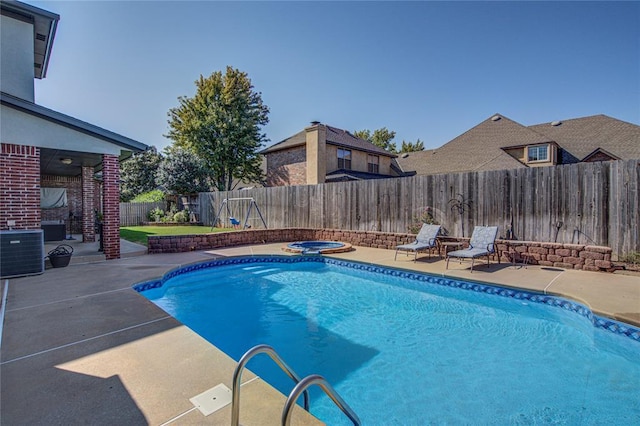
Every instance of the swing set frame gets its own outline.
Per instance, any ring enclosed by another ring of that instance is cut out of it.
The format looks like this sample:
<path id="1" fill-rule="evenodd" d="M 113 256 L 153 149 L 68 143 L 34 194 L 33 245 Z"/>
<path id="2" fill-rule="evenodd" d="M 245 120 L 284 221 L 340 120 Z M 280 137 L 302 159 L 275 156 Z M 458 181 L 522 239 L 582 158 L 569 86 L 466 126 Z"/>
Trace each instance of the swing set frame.
<path id="1" fill-rule="evenodd" d="M 214 219 L 213 224 L 211 231 L 213 229 L 221 218 L 222 211 L 226 206 L 226 212 L 229 219 L 233 218 L 231 210 L 229 206 L 230 202 L 234 202 L 249 201 L 249 205 L 245 219 L 244 224 L 241 229 L 246 229 L 250 227 L 248 223 L 251 213 L 253 207 L 256 211 L 266 230 L 267 229 L 267 225 L 262 215 L 254 198 L 250 197 L 246 197 L 244 198 L 225 198 L 222 202 Z"/>

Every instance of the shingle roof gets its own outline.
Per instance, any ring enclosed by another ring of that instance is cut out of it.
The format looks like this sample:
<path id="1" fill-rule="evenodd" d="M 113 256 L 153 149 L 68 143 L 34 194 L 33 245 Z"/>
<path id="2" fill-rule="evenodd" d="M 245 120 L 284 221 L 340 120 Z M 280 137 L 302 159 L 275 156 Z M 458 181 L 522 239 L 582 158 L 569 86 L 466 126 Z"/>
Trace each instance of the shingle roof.
<path id="1" fill-rule="evenodd" d="M 345 130 L 322 124 L 318 125 L 326 127 L 326 142 L 329 144 L 390 157 L 395 158 L 395 154 L 390 153 L 368 141 L 357 137 Z M 306 131 L 303 130 L 261 151 L 262 154 L 265 154 L 306 144 Z"/>
<path id="2" fill-rule="evenodd" d="M 640 126 L 625 122 L 603 115 L 599 115 L 550 123 L 545 123 L 526 127 L 499 114 L 496 114 L 437 149 L 410 153 L 406 156 L 402 155 L 396 160 L 404 172 L 415 171 L 419 175 L 454 172 L 510 169 L 528 167 L 505 152 L 502 148 L 554 142 L 559 146 L 559 164 L 579 162 L 599 148 L 621 159 L 640 158 Z M 501 119 L 494 120 L 495 116 Z"/>
<path id="3" fill-rule="evenodd" d="M 292 136 L 281 141 L 264 149 L 259 153 L 264 154 L 278 151 L 280 150 L 292 148 L 297 146 L 306 144 L 306 133 L 303 129 L 303 131 L 297 133 Z"/>
<path id="4" fill-rule="evenodd" d="M 511 146 L 550 142 L 549 138 L 531 130 L 526 127 L 499 114 L 494 115 L 437 149 L 410 153 L 406 156 L 401 155 L 397 160 L 404 172 L 415 170 L 418 175 L 455 172 L 521 168 L 526 166 L 505 152 L 501 148 Z"/>
<path id="5" fill-rule="evenodd" d="M 349 148 L 352 148 L 361 151 L 369 152 L 394 158 L 396 155 L 389 152 L 364 139 L 359 138 L 347 131 L 326 125 L 327 133 L 326 137 L 327 143 Z"/>
<path id="6" fill-rule="evenodd" d="M 600 148 L 622 159 L 635 159 L 640 158 L 640 126 L 629 123 L 604 115 L 596 115 L 586 117 L 566 120 L 555 126 L 550 123 L 546 123 L 530 126 L 529 128 L 548 137 L 556 142 L 563 149 L 562 162 L 567 163 L 577 162 L 582 160 L 597 149 Z"/>

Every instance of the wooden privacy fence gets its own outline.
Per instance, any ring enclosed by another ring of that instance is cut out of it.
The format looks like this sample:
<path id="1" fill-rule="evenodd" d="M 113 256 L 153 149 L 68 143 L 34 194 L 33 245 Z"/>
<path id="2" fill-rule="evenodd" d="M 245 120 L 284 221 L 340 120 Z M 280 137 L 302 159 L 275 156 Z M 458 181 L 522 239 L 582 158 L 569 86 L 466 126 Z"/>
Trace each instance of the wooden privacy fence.
<path id="1" fill-rule="evenodd" d="M 474 172 L 300 186 L 257 188 L 249 190 L 203 193 L 199 194 L 200 216 L 204 224 L 210 225 L 224 198 L 254 197 L 269 228 L 313 228 L 405 232 L 427 209 L 450 236 L 469 237 L 475 225 L 499 225 L 499 238 L 521 240 L 607 246 L 613 248 L 613 258 L 640 250 L 639 241 L 640 216 L 639 193 L 640 169 L 638 160 L 584 163 L 551 167 L 527 168 L 499 171 Z M 245 217 L 247 204 L 237 203 L 231 212 L 234 217 Z M 253 211 L 250 224 L 261 227 L 261 223 Z M 224 211 L 222 220 L 228 220 Z"/>
<path id="2" fill-rule="evenodd" d="M 148 214 L 152 209 L 159 208 L 165 211 L 166 205 L 165 201 L 159 202 L 133 203 L 120 203 L 120 226 L 137 226 L 149 221 Z"/>

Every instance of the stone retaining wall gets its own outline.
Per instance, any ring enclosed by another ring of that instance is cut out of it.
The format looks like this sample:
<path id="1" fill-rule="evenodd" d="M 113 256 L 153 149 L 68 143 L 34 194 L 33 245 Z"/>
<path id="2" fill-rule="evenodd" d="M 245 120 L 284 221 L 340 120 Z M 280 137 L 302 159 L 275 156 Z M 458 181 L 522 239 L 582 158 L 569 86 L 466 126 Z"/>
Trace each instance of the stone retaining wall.
<path id="1" fill-rule="evenodd" d="M 346 242 L 356 246 L 389 249 L 395 249 L 396 245 L 412 242 L 416 238 L 412 234 L 365 231 L 355 231 L 324 229 L 287 228 L 279 229 L 232 231 L 197 235 L 169 236 L 148 236 L 148 250 L 149 254 L 160 253 L 172 253 L 211 249 L 253 244 L 317 240 L 338 241 Z M 521 263 L 525 260 L 528 264 L 594 271 L 614 272 L 616 270 L 627 269 L 631 266 L 611 261 L 612 248 L 607 247 L 572 244 L 550 243 L 522 241 L 496 240 L 497 253 L 491 257 L 496 262 L 500 255 L 500 261 L 505 263 L 513 261 Z M 460 241 L 466 246 L 469 238 L 454 238 L 446 237 L 446 241 Z"/>

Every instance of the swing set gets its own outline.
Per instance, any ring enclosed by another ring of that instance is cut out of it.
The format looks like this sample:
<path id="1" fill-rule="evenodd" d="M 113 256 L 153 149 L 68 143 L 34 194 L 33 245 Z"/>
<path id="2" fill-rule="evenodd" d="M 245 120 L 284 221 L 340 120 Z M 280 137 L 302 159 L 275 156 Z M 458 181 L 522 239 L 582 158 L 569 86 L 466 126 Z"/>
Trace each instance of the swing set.
<path id="1" fill-rule="evenodd" d="M 231 226 L 236 229 L 245 229 L 252 228 L 249 223 L 251 212 L 254 207 L 265 229 L 267 229 L 266 223 L 262 215 L 254 198 L 225 198 L 222 202 L 213 222 L 212 230 L 218 223 L 225 224 L 221 219 L 221 215 L 225 206 L 228 219 Z M 244 202 L 248 202 L 248 207 L 244 222 L 241 228 L 241 223 L 234 215 L 230 206 L 231 203 L 241 204 Z"/>

